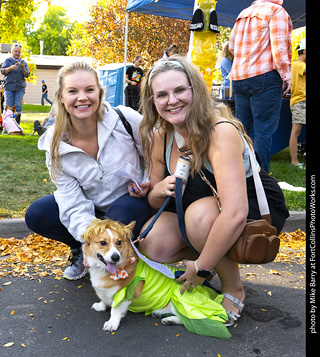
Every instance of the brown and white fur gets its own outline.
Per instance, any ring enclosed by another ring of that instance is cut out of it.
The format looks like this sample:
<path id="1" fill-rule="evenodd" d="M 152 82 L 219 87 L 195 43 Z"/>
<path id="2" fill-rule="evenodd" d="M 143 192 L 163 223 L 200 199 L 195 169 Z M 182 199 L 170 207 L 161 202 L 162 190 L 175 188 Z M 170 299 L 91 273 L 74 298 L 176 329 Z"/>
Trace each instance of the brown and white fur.
<path id="1" fill-rule="evenodd" d="M 108 219 L 104 220 L 95 219 L 89 226 L 83 237 L 85 243 L 83 247 L 84 256 L 89 266 L 90 277 L 92 285 L 101 301 L 92 305 L 92 309 L 99 311 L 105 311 L 107 307 L 112 305 L 114 295 L 120 290 L 130 283 L 134 277 L 138 260 L 139 259 L 130 243 L 135 222 L 133 222 L 126 226 L 120 223 Z M 123 302 L 117 306 L 111 308 L 111 315 L 109 320 L 104 323 L 103 330 L 108 331 L 114 331 L 118 329 L 121 320 L 125 315 L 132 301 L 132 300 Z M 170 301 L 164 308 L 157 310 L 152 313 L 152 317 L 159 317 L 166 313 L 174 314 Z M 110 278 L 112 273 L 124 267 L 129 276 L 125 279 L 113 280 Z M 181 324 L 180 319 L 176 316 L 171 316 L 162 319 L 161 322 L 166 325 L 177 324 Z M 133 298 L 137 298 L 141 295 L 145 281 L 140 281 L 135 289 Z M 135 260 L 132 264 L 130 259 L 134 256 Z"/>
<path id="2" fill-rule="evenodd" d="M 15 116 L 17 116 L 16 108 L 16 104 L 12 107 L 6 106 L 6 110 L 4 114 L 3 121 L 3 129 L 2 134 L 6 133 L 6 132 L 10 135 L 20 135 L 24 136 L 23 130 L 20 125 L 16 122 L 15 117 Z"/>

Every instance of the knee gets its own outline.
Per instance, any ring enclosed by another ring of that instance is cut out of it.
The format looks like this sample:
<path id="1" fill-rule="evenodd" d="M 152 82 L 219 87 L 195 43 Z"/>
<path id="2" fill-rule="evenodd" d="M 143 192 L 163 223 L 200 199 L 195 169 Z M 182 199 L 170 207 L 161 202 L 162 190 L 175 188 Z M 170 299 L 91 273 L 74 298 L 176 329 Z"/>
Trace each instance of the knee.
<path id="1" fill-rule="evenodd" d="M 35 232 L 37 232 L 39 226 L 45 224 L 43 223 L 47 221 L 47 217 L 48 213 L 40 204 L 39 205 L 37 200 L 30 205 L 25 214 L 25 220 L 27 227 L 31 230 Z"/>
<path id="2" fill-rule="evenodd" d="M 28 228 L 32 230 L 33 231 L 35 231 L 36 222 L 40 219 L 42 219 L 38 216 L 41 215 L 41 211 L 36 208 L 35 206 L 35 202 L 33 202 L 29 207 L 26 212 L 25 215 L 25 222 Z"/>

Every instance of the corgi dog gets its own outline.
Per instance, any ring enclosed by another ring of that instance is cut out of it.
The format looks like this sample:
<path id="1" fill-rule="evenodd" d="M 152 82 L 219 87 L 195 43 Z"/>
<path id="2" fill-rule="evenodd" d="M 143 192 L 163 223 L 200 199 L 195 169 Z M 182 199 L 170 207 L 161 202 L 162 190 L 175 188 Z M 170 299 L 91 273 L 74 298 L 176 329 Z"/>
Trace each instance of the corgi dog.
<path id="1" fill-rule="evenodd" d="M 91 307 L 97 311 L 105 311 L 107 307 L 111 306 L 110 319 L 103 324 L 103 331 L 114 331 L 118 329 L 121 319 L 126 315 L 127 311 L 149 314 L 153 317 L 161 318 L 161 323 L 165 325 L 183 324 L 188 331 L 194 333 L 202 335 L 229 339 L 231 336 L 225 324 L 228 320 L 227 314 L 221 303 L 224 296 L 204 285 L 197 285 L 190 291 L 181 295 L 181 288 L 184 282 L 177 283 L 175 279 L 176 268 L 171 267 L 151 261 L 142 255 L 135 247 L 131 241 L 135 222 L 125 225 L 109 219 L 104 220 L 94 219 L 82 237 L 85 243 L 83 247 L 84 258 L 89 268 L 91 282 L 100 300 Z"/>
<path id="2" fill-rule="evenodd" d="M 93 304 L 92 309 L 99 311 L 104 311 L 111 305 L 111 310 L 110 319 L 104 323 L 103 330 L 108 331 L 114 331 L 118 329 L 121 320 L 127 312 L 133 299 L 137 299 L 141 296 L 145 282 L 144 280 L 139 281 L 135 287 L 131 299 L 122 302 L 115 307 L 112 307 L 115 294 L 133 281 L 139 259 L 130 242 L 133 235 L 132 230 L 135 225 L 135 221 L 126 226 L 118 222 L 107 219 L 103 220 L 96 219 L 92 221 L 88 229 L 83 235 L 84 242 L 83 249 L 84 257 L 89 267 L 90 277 L 92 285 L 101 301 Z M 170 315 L 160 320 L 164 324 L 181 324 L 180 319 L 175 314 L 170 301 L 162 308 L 152 311 L 152 317 L 160 317 L 165 314 Z"/>
<path id="3" fill-rule="evenodd" d="M 19 124 L 17 123 L 15 119 L 17 115 L 16 109 L 16 105 L 12 107 L 7 106 L 7 108 L 4 114 L 3 121 L 3 129 L 2 134 L 6 133 L 6 132 L 10 135 L 20 135 L 24 136 L 23 130 Z"/>

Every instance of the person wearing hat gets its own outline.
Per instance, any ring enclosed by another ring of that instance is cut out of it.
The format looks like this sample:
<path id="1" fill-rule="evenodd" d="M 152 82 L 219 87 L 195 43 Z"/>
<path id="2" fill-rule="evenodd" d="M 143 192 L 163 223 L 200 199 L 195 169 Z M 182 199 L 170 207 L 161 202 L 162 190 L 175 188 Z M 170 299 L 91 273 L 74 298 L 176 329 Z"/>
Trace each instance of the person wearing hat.
<path id="1" fill-rule="evenodd" d="M 45 81 L 44 79 L 40 82 L 42 82 L 42 92 L 41 103 L 42 107 L 44 104 L 44 100 L 46 100 L 52 107 L 53 102 L 49 100 L 47 96 L 48 96 L 48 89 L 46 83 L 45 85 Z"/>
<path id="2" fill-rule="evenodd" d="M 303 163 L 299 163 L 298 159 L 297 150 L 297 146 L 298 138 L 301 132 L 302 126 L 306 124 L 306 37 L 300 41 L 299 45 L 296 49 L 298 52 L 298 56 L 297 60 L 293 63 L 291 68 L 292 74 L 292 84 L 290 102 L 290 107 L 292 115 L 292 128 L 289 142 L 289 146 L 291 159 L 291 164 L 301 169 L 305 169 L 305 165 Z"/>

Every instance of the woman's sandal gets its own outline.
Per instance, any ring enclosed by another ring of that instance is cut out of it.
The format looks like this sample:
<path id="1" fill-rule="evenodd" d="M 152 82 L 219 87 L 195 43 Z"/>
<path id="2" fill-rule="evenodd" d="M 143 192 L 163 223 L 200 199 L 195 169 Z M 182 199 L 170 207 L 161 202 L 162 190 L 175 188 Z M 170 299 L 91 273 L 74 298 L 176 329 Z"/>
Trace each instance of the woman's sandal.
<path id="1" fill-rule="evenodd" d="M 229 327 L 235 324 L 235 323 L 241 315 L 240 314 L 245 306 L 240 300 L 231 295 L 227 293 L 222 293 L 225 297 L 232 301 L 235 306 L 239 309 L 239 313 L 233 312 L 235 311 L 226 310 L 227 315 L 229 319 L 224 325 L 227 327 Z"/>

